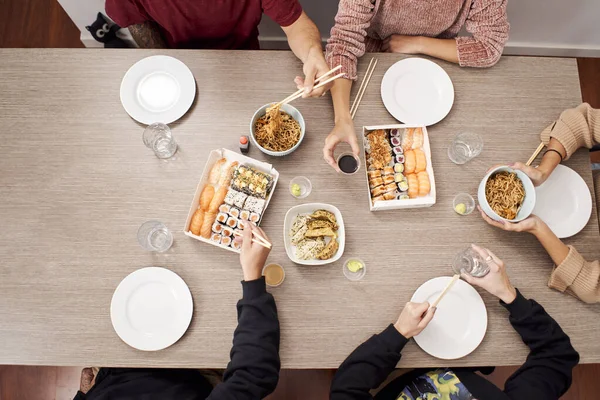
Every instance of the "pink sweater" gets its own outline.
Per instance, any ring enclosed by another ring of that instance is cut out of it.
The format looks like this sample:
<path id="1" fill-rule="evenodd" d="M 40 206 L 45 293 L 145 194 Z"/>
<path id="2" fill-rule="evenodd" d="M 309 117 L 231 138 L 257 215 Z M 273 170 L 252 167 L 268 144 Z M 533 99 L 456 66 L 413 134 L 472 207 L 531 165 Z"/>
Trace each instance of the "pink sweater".
<path id="1" fill-rule="evenodd" d="M 509 26 L 506 14 L 506 0 L 340 0 L 339 7 L 327 46 L 327 60 L 330 66 L 342 65 L 347 78 L 355 80 L 357 60 L 366 52 L 381 52 L 382 41 L 393 34 L 439 38 L 456 38 L 460 66 L 479 67 L 490 67 L 498 61 L 508 38 Z M 457 36 L 464 24 L 471 36 Z"/>

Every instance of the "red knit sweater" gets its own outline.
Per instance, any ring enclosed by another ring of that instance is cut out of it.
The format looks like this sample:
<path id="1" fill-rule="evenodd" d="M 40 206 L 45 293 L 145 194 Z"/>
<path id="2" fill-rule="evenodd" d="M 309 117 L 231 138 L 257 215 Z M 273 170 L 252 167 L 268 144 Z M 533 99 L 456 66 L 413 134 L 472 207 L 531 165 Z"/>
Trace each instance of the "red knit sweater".
<path id="1" fill-rule="evenodd" d="M 347 78 L 356 79 L 356 61 L 366 52 L 381 52 L 382 41 L 393 34 L 439 38 L 456 38 L 460 66 L 481 67 L 488 67 L 493 65 L 499 60 L 508 37 L 509 27 L 506 14 L 506 0 L 340 0 L 339 7 L 327 46 L 327 60 L 331 66 L 342 65 Z M 463 25 L 472 36 L 457 36 Z"/>

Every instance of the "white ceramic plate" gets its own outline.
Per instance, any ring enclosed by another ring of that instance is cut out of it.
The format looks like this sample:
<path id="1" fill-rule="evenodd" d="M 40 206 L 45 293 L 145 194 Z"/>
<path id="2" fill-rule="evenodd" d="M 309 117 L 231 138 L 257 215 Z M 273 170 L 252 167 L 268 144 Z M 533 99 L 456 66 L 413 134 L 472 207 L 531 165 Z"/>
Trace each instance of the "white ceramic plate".
<path id="1" fill-rule="evenodd" d="M 447 116 L 451 109 L 454 101 L 454 90 L 452 82 L 447 73 L 438 65 L 431 61 L 420 58 L 407 58 L 396 63 L 387 70 L 383 78 L 381 86 L 381 94 L 384 105 L 390 114 L 399 121 L 409 125 L 421 125 L 428 126 L 436 124 Z"/>
<path id="2" fill-rule="evenodd" d="M 181 118 L 189 109 L 193 103 L 196 92 L 196 85 L 192 72 L 184 63 L 173 57 L 158 55 L 142 59 L 132 66 L 126 73 L 121 83 L 120 96 L 122 104 L 126 111 L 131 117 L 139 122 L 147 125 L 157 122 L 168 124 Z"/>
<path id="3" fill-rule="evenodd" d="M 544 184 L 536 188 L 536 195 L 537 199 L 533 214 L 539 216 L 559 238 L 568 238 L 578 233 L 587 225 L 592 213 L 592 198 L 589 188 L 581 176 L 573 170 L 563 165 L 559 165 Z"/>
<path id="4" fill-rule="evenodd" d="M 113 295 L 110 312 L 113 326 L 119 337 L 130 346 L 139 350 L 154 351 L 166 348 L 178 341 L 188 329 L 193 313 L 193 304 L 190 290 L 183 280 L 175 273 L 167 269 L 158 267 L 147 267 L 135 271 L 127 276 L 118 286 Z"/>
<path id="5" fill-rule="evenodd" d="M 436 313 L 433 319 L 425 329 L 418 335 L 414 337 L 415 341 L 424 351 L 433 356 L 442 359 L 458 359 L 466 356 L 476 349 L 484 338 L 487 328 L 487 313 L 485 305 L 479 294 L 471 285 L 459 279 L 438 305 Z M 448 277 L 437 277 L 426 282 L 418 288 L 412 297 L 411 302 L 434 302 L 452 278 Z"/>
<path id="6" fill-rule="evenodd" d="M 310 203 L 292 207 L 286 214 L 284 222 L 284 241 L 287 254 L 290 260 L 297 264 L 306 265 L 323 265 L 335 262 L 340 259 L 343 254 L 345 247 L 345 229 L 342 215 L 338 208 L 332 205 L 321 203 Z M 335 216 L 339 227 L 338 230 L 338 234 L 339 248 L 337 252 L 331 259 L 325 260 L 301 260 L 296 257 L 295 254 L 296 247 L 291 243 L 290 230 L 293 222 L 297 215 L 306 214 L 310 214 L 321 209 L 332 212 Z"/>

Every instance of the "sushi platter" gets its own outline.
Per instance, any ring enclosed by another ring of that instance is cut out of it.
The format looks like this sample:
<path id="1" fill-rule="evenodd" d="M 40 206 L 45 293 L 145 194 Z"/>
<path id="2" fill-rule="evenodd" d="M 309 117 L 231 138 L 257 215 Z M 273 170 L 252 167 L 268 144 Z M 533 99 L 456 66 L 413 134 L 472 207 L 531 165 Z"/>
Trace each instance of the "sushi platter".
<path id="1" fill-rule="evenodd" d="M 387 125 L 385 126 L 369 126 L 363 128 L 364 153 L 369 194 L 369 206 L 371 211 L 387 210 L 409 208 L 429 207 L 435 204 L 436 198 L 435 182 L 431 159 L 431 151 L 426 127 L 403 125 Z"/>
<path id="2" fill-rule="evenodd" d="M 233 240 L 235 230 L 243 230 L 248 221 L 259 225 L 264 214 L 277 184 L 279 174 L 271 164 L 264 163 L 226 149 L 219 149 L 211 152 L 195 194 L 185 223 L 184 232 L 189 237 L 238 253 L 241 249 L 241 245 Z"/>

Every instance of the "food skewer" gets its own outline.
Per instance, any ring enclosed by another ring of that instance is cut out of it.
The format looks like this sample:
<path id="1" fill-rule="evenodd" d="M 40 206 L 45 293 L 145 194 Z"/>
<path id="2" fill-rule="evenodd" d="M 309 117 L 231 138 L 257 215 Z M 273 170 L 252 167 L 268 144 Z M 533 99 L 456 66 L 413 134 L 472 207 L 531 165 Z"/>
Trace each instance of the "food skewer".
<path id="1" fill-rule="evenodd" d="M 252 239 L 252 242 L 262 246 L 266 248 L 271 249 L 272 245 L 261 236 L 253 231 L 252 233 L 257 237 Z M 244 235 L 238 231 L 240 230 L 234 230 L 233 232 L 234 236 L 238 236 L 241 237 Z"/>
<path id="2" fill-rule="evenodd" d="M 526 163 L 527 166 L 530 166 L 532 163 L 537 157 L 544 147 L 545 146 L 543 142 L 542 142 L 534 152 L 527 162 Z"/>
<path id="3" fill-rule="evenodd" d="M 355 100 L 352 105 L 350 112 L 351 112 L 351 117 L 353 120 L 357 111 L 363 96 L 366 91 L 367 87 L 369 83 L 378 61 L 375 57 L 374 57 L 368 67 L 358 92 L 357 93 Z"/>
<path id="4" fill-rule="evenodd" d="M 437 307 L 440 302 L 442 299 L 452 287 L 460 277 L 460 276 L 461 275 L 457 274 L 453 276 L 452 280 L 448 283 L 446 287 L 438 297 L 431 305 L 430 308 L 432 308 Z"/>
<path id="5" fill-rule="evenodd" d="M 289 96 L 285 99 L 274 105 L 276 106 L 280 106 L 290 101 L 294 96 L 301 95 L 304 91 L 304 89 L 298 89 L 296 92 Z M 326 73 L 316 79 L 315 82 L 316 84 L 320 83 L 321 80 L 342 68 L 342 67 L 343 66 L 339 65 L 338 66 L 332 69 Z"/>

